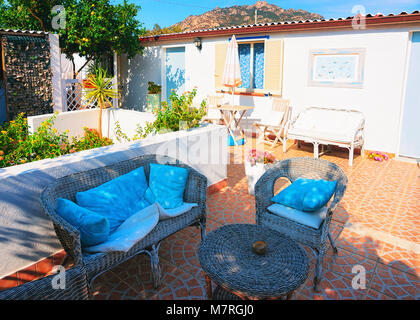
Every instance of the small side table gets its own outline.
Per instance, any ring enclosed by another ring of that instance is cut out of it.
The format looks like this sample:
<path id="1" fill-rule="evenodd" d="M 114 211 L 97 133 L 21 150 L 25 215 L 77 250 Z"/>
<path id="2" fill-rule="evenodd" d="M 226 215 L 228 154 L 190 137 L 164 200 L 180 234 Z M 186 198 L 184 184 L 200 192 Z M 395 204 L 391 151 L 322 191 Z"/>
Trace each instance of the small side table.
<path id="1" fill-rule="evenodd" d="M 294 291 L 307 280 L 309 267 L 307 255 L 304 249 L 296 242 L 272 229 L 262 226 L 247 224 L 234 224 L 224 226 L 211 232 L 202 242 L 199 251 L 199 258 L 202 269 L 206 272 L 207 293 L 208 299 L 280 299 L 285 298 L 290 299 Z M 268 244 L 266 254 L 260 255 L 253 251 L 252 246 L 255 241 L 264 241 Z M 218 286 L 213 294 L 211 285 L 212 281 Z"/>

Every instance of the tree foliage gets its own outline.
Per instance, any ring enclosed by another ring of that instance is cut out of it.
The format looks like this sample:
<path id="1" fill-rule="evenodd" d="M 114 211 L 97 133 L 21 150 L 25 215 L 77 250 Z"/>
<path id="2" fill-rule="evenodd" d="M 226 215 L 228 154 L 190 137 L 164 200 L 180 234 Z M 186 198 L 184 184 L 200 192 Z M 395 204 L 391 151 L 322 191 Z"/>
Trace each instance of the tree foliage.
<path id="1" fill-rule="evenodd" d="M 142 48 L 139 41 L 139 37 L 145 34 L 145 30 L 141 23 L 136 19 L 137 14 L 140 7 L 134 4 L 130 4 L 125 0 L 120 4 L 111 5 L 110 0 L 10 0 L 6 1 L 0 0 L 0 28 L 35 30 L 58 33 L 60 37 L 60 46 L 63 52 L 74 63 L 73 54 L 77 53 L 81 56 L 85 57 L 88 63 L 93 60 L 99 59 L 105 55 L 114 52 L 118 54 L 127 54 L 129 59 L 141 52 Z M 55 30 L 52 25 L 52 21 L 56 14 L 51 12 L 52 8 L 57 5 L 62 5 L 65 9 L 65 27 Z M 75 71 L 74 78 L 79 73 L 83 67 Z"/>
<path id="2" fill-rule="evenodd" d="M 182 32 L 182 30 L 180 26 L 176 26 L 176 25 L 168 27 L 162 28 L 158 25 L 160 24 L 155 24 L 152 30 L 147 30 L 147 35 L 149 36 L 153 36 L 165 34 L 176 33 Z"/>

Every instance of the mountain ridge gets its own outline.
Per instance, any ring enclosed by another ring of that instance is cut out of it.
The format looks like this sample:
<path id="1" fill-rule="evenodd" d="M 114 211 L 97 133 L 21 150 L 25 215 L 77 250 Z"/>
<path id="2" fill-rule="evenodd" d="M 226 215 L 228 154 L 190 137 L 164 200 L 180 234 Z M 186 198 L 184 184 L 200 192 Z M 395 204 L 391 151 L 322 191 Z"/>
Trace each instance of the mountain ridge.
<path id="1" fill-rule="evenodd" d="M 230 7 L 223 8 L 217 7 L 200 15 L 191 15 L 182 21 L 171 26 L 171 28 L 181 29 L 182 32 L 216 28 L 240 25 L 255 24 L 255 10 L 257 10 L 257 23 L 265 23 L 289 21 L 322 19 L 324 17 L 316 13 L 309 12 L 301 9 L 284 9 L 276 5 L 263 1 L 258 1 L 253 5 L 237 5 Z"/>

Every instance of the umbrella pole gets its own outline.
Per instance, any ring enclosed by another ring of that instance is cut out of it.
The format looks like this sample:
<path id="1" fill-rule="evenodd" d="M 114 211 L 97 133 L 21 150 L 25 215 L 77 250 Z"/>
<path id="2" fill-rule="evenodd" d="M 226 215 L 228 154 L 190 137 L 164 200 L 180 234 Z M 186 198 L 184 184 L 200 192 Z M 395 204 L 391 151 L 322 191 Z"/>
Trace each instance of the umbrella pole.
<path id="1" fill-rule="evenodd" d="M 232 137 L 234 141 L 234 145 L 237 146 L 238 144 L 236 140 L 235 133 L 234 135 L 234 130 L 236 130 L 236 126 L 233 118 L 231 123 L 232 123 L 234 127 L 232 128 L 231 129 L 232 133 Z M 234 105 L 234 93 L 235 87 L 232 87 L 232 108 Z M 234 118 L 235 116 L 233 112 L 230 116 Z"/>

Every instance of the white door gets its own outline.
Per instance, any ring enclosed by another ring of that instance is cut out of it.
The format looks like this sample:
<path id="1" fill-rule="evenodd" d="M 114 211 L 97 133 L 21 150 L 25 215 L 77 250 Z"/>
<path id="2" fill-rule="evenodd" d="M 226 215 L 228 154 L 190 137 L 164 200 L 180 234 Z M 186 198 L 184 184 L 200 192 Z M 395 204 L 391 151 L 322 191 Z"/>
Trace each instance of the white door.
<path id="1" fill-rule="evenodd" d="M 400 146 L 399 155 L 402 156 L 420 159 L 420 32 L 414 32 L 412 35 L 412 42 L 407 81 L 405 103 L 403 113 L 400 141 Z"/>
<path id="2" fill-rule="evenodd" d="M 185 89 L 185 47 L 177 47 L 173 48 L 166 48 L 166 73 L 165 71 L 166 78 L 166 99 L 168 102 L 172 90 L 174 90 L 179 94 L 183 94 Z"/>

